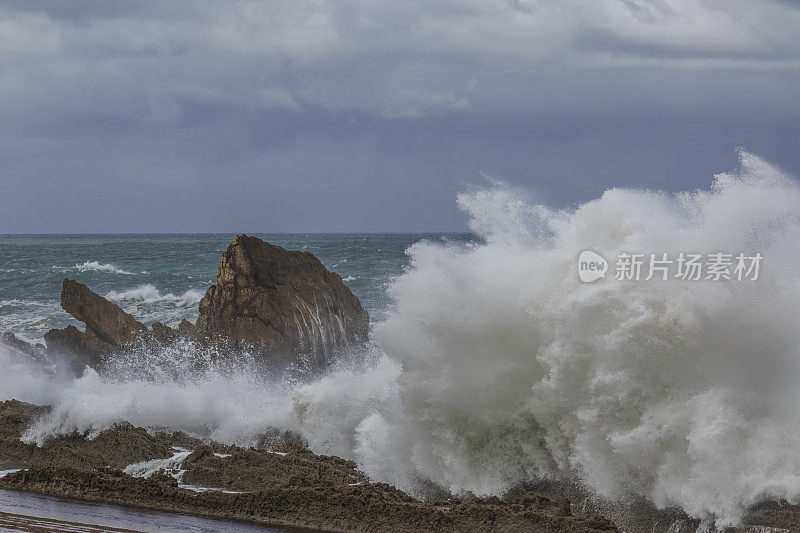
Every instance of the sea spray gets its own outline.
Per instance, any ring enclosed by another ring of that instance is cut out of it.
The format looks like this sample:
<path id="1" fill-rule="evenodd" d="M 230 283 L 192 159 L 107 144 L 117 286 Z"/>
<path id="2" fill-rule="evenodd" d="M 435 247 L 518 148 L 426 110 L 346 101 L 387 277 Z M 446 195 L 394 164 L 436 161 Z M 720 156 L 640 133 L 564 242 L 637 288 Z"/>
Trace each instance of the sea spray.
<path id="1" fill-rule="evenodd" d="M 68 387 L 71 383 L 54 384 L 55 374 L 51 369 L 45 368 L 32 361 L 30 356 L 0 342 L 0 400 L 13 399 L 43 405 L 51 404 L 58 399 L 58 392 L 64 387 Z"/>
<path id="2" fill-rule="evenodd" d="M 739 522 L 745 508 L 764 497 L 796 500 L 800 493 L 800 332 L 796 326 L 800 318 L 800 187 L 783 173 L 754 156 L 742 152 L 739 172 L 718 175 L 711 190 L 676 194 L 616 189 L 567 213 L 527 205 L 510 189 L 496 188 L 460 197 L 485 245 L 459 248 L 420 242 L 411 248 L 412 269 L 395 283 L 392 292 L 397 306 L 375 332 L 388 357 L 400 363 L 399 404 L 392 414 L 370 414 L 358 433 L 357 458 L 370 475 L 389 481 L 425 478 L 451 490 L 494 495 L 519 482 L 542 477 L 575 477 L 606 497 L 646 496 L 660 506 L 678 505 L 695 518 L 715 517 L 718 527 Z M 611 258 L 623 252 L 761 252 L 766 260 L 759 282 L 617 281 L 612 278 L 592 285 L 579 282 L 575 261 L 585 249 L 599 250 Z"/>
<path id="3" fill-rule="evenodd" d="M 134 366 L 111 368 L 48 388 L 38 383 L 46 379 L 20 369 L 21 381 L 0 376 L 0 395 L 54 404 L 54 411 L 25 434 L 33 442 L 77 430 L 91 433 L 122 420 L 149 427 L 209 428 L 215 440 L 242 444 L 272 426 L 301 432 L 314 451 L 354 458 L 369 476 L 417 493 L 432 483 L 456 493 L 499 494 L 518 483 L 538 479 L 574 479 L 607 498 L 646 498 L 661 507 L 679 506 L 691 516 L 721 526 L 738 523 L 746 507 L 763 499 L 800 498 L 800 239 L 800 189 L 793 179 L 756 157 L 742 151 L 739 171 L 717 175 L 711 189 L 678 193 L 615 189 L 570 211 L 551 211 L 501 183 L 463 194 L 458 200 L 483 242 L 473 244 L 421 242 L 410 247 L 411 266 L 390 288 L 394 303 L 385 322 L 376 325 L 374 335 L 380 353 L 341 362 L 325 376 L 312 380 L 263 379 L 243 365 L 227 365 L 185 344 L 139 362 L 163 370 L 137 373 Z M 758 281 L 616 280 L 611 274 L 593 283 L 580 282 L 576 259 L 586 249 L 610 259 L 622 253 L 762 253 L 765 260 Z M 163 364 L 189 357 L 209 364 Z"/>
<path id="4" fill-rule="evenodd" d="M 498 494 L 517 483 L 540 478 L 576 478 L 606 498 L 646 497 L 661 507 L 678 505 L 693 517 L 713 519 L 719 527 L 739 522 L 746 507 L 766 497 L 796 501 L 800 493 L 800 351 L 798 266 L 800 262 L 800 187 L 783 173 L 754 156 L 743 152 L 738 172 L 718 175 L 710 190 L 678 193 L 614 189 L 572 211 L 556 212 L 529 203 L 506 186 L 473 192 L 459 198 L 485 243 L 474 247 L 421 242 L 411 247 L 412 267 L 392 285 L 395 307 L 375 333 L 388 358 L 402 369 L 395 380 L 386 375 L 385 386 L 399 395 L 389 410 L 370 404 L 354 431 L 352 454 L 369 475 L 413 492 L 424 479 L 457 493 Z M 758 282 L 669 280 L 580 282 L 575 261 L 584 249 L 600 250 L 611 258 L 623 252 L 761 252 L 766 259 Z M 325 398 L 311 417 L 301 419 L 302 431 L 313 444 L 318 419 L 336 420 L 340 405 L 327 382 Z M 352 386 L 344 379 L 340 396 L 354 395 Z"/>
<path id="5" fill-rule="evenodd" d="M 36 421 L 23 435 L 23 441 L 41 444 L 53 435 L 66 435 L 76 431 L 91 438 L 101 431 L 125 420 L 137 426 L 182 430 L 218 441 L 247 447 L 255 444 L 258 436 L 273 428 L 295 428 L 290 399 L 293 385 L 281 380 L 269 380 L 248 354 L 222 359 L 214 349 L 201 347 L 191 342 L 181 341 L 157 351 L 135 350 L 122 354 L 99 372 L 87 367 L 82 376 L 50 392 L 54 407 L 52 413 Z"/>

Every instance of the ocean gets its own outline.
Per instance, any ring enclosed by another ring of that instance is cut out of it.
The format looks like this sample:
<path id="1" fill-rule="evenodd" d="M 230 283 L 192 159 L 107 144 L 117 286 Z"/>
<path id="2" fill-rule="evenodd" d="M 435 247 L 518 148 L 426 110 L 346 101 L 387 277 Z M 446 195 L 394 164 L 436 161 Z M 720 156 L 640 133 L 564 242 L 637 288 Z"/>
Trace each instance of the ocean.
<path id="1" fill-rule="evenodd" d="M 180 234 L 118 235 L 0 235 L 0 333 L 8 331 L 31 343 L 43 343 L 46 331 L 72 324 L 82 329 L 83 325 L 61 309 L 59 301 L 62 279 L 76 279 L 120 306 L 147 325 L 157 321 L 174 326 L 184 318 L 194 322 L 198 314 L 198 304 L 208 286 L 214 283 L 219 256 L 231 241 L 233 234 Z M 405 252 L 411 244 L 425 240 L 436 242 L 470 242 L 476 238 L 469 233 L 318 234 L 251 234 L 288 249 L 312 252 L 330 270 L 338 273 L 367 309 L 373 322 L 383 321 L 390 305 L 387 289 L 391 281 L 407 269 L 411 258 Z M 0 490 L 0 531 L 13 531 L 37 527 L 62 531 L 189 531 L 237 531 L 300 532 L 300 529 L 217 521 L 183 515 L 133 509 L 105 504 L 96 504 Z M 0 401 L 20 396 L 0 387 Z M 13 370 L 7 367 L 0 372 L 13 379 Z M 98 524 L 102 527 L 82 526 L 77 524 Z"/>
<path id="2" fill-rule="evenodd" d="M 749 507 L 766 500 L 800 501 L 800 229 L 800 186 L 793 177 L 755 156 L 742 151 L 740 168 L 716 175 L 707 189 L 673 192 L 613 188 L 594 200 L 563 209 L 550 209 L 525 192 L 496 182 L 457 197 L 472 234 L 261 235 L 287 248 L 311 251 L 352 288 L 372 316 L 370 350 L 344 355 L 320 376 L 261 376 L 248 361 L 211 357 L 197 346 L 183 345 L 116 358 L 100 372 L 88 368 L 79 379 L 47 372 L 0 345 L 0 400 L 12 398 L 54 408 L 25 432 L 24 440 L 37 443 L 76 431 L 92 435 L 121 421 L 148 428 L 172 428 L 201 434 L 220 442 L 249 446 L 272 427 L 301 434 L 314 452 L 352 460 L 370 477 L 419 496 L 434 485 L 455 494 L 500 495 L 521 483 L 544 480 L 571 480 L 604 498 L 674 508 L 717 528 L 741 523 Z M 0 327 L 36 342 L 49 329 L 71 322 L 57 305 L 61 279 L 75 278 L 119 304 L 144 322 L 194 320 L 198 300 L 213 280 L 217 261 L 232 235 L 6 236 L 0 238 Z M 740 252 L 763 257 L 758 279 L 618 276 L 612 258 L 640 254 L 675 257 L 683 253 L 735 255 Z M 582 280 L 577 260 L 585 252 L 612 263 L 599 279 Z"/>
<path id="3" fill-rule="evenodd" d="M 233 234 L 157 234 L 153 235 L 0 235 L 0 332 L 10 331 L 28 342 L 43 342 L 43 336 L 51 328 L 62 328 L 69 324 L 83 327 L 59 306 L 63 278 L 75 279 L 117 304 L 148 326 L 155 320 L 174 327 L 183 317 L 194 323 L 198 314 L 198 304 L 209 285 L 214 284 L 220 254 L 231 241 Z M 390 302 L 386 289 L 392 279 L 403 273 L 409 262 L 406 251 L 410 245 L 421 240 L 462 242 L 475 239 L 468 233 L 319 234 L 252 234 L 269 242 L 289 249 L 312 252 L 330 270 L 340 274 L 347 285 L 358 297 L 374 322 L 384 320 Z"/>

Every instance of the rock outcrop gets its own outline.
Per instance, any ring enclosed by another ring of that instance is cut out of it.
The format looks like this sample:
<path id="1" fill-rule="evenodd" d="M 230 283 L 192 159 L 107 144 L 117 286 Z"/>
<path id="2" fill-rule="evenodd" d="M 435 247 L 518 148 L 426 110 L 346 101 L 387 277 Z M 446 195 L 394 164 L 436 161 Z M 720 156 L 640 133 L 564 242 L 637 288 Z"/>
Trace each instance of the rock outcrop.
<path id="1" fill-rule="evenodd" d="M 367 341 L 369 317 L 357 298 L 343 282 L 340 276 L 327 270 L 317 258 L 309 252 L 291 251 L 243 234 L 235 236 L 232 243 L 221 256 L 217 274 L 217 284 L 210 287 L 199 304 L 200 314 L 196 324 L 198 334 L 211 340 L 222 339 L 233 349 L 253 348 L 275 358 L 282 358 L 305 354 L 317 359 L 325 358 L 341 347 Z"/>
<path id="2" fill-rule="evenodd" d="M 60 305 L 74 317 L 87 325 L 84 332 L 74 326 L 50 330 L 45 336 L 48 352 L 68 357 L 73 368 L 79 373 L 86 365 L 98 367 L 106 355 L 127 349 L 136 342 L 168 344 L 183 338 L 206 344 L 218 345 L 232 351 L 251 350 L 265 361 L 282 365 L 295 360 L 301 355 L 307 356 L 306 365 L 321 363 L 340 348 L 367 341 L 369 316 L 338 274 L 328 271 L 314 255 L 308 252 L 290 251 L 246 235 L 237 235 L 220 259 L 216 285 L 209 287 L 199 306 L 200 314 L 196 325 L 184 320 L 175 329 L 156 321 L 150 330 L 117 305 L 94 293 L 87 286 L 70 279 L 64 279 Z M 15 341 L 12 334 L 7 343 Z"/>
<path id="3" fill-rule="evenodd" d="M 521 491 L 503 500 L 498 497 L 421 501 L 390 485 L 373 482 L 358 470 L 355 462 L 332 456 L 316 455 L 303 446 L 289 446 L 277 454 L 275 449 L 242 448 L 207 442 L 178 433 L 153 435 L 124 422 L 89 438 L 81 434 L 54 436 L 39 446 L 20 442 L 20 438 L 33 421 L 47 414 L 51 409 L 13 401 L 0 402 L 0 469 L 22 469 L 0 478 L 0 489 L 33 492 L 47 495 L 128 505 L 218 518 L 247 520 L 327 531 L 434 533 L 444 531 L 509 533 L 521 531 L 595 533 L 620 531 L 611 521 L 598 516 L 573 514 L 569 501 Z M 194 450 L 178 464 L 162 464 L 162 469 L 145 477 L 134 477 L 122 470 L 132 463 L 168 458 L 175 455 L 174 445 Z M 224 531 L 226 523 L 219 522 L 219 529 Z"/>
<path id="4" fill-rule="evenodd" d="M 87 325 L 84 332 L 71 325 L 63 329 L 53 329 L 45 334 L 45 341 L 49 351 L 69 356 L 73 359 L 73 366 L 80 369 L 85 365 L 96 366 L 104 355 L 128 346 L 148 331 L 146 326 L 122 310 L 119 306 L 92 292 L 87 286 L 70 279 L 64 279 L 61 295 L 61 306 L 74 317 Z"/>
<path id="5" fill-rule="evenodd" d="M 102 341 L 115 347 L 121 347 L 135 340 L 142 333 L 147 330 L 145 326 L 124 311 L 117 305 L 94 293 L 88 287 L 73 280 L 64 280 L 61 296 L 61 307 L 77 319 L 85 323 L 87 332 L 92 334 Z"/>
<path id="6" fill-rule="evenodd" d="M 38 344 L 32 345 L 18 338 L 12 332 L 5 332 L 0 337 L 0 343 L 10 347 L 17 351 L 25 354 L 39 361 L 44 361 L 46 358 L 46 350 L 45 346 Z"/>

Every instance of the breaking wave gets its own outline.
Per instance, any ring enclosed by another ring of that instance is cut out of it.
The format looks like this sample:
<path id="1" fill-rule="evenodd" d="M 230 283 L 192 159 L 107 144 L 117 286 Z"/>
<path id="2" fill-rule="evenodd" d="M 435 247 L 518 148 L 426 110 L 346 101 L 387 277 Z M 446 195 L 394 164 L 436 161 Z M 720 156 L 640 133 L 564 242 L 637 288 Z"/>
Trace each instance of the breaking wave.
<path id="1" fill-rule="evenodd" d="M 95 261 L 87 261 L 82 264 L 76 264 L 71 267 L 59 267 L 55 266 L 53 267 L 54 271 L 64 272 L 73 271 L 82 272 L 80 273 L 96 271 L 97 272 L 105 272 L 123 275 L 134 275 L 134 273 L 120 268 L 112 264 L 106 264 Z"/>
<path id="2" fill-rule="evenodd" d="M 59 326 L 58 317 L 63 311 L 57 302 L 20 299 L 6 299 L 0 301 L 0 307 L 4 312 L 0 318 L 0 332 L 12 332 L 20 339 L 30 343 L 43 343 L 42 330 L 46 331 L 50 328 Z"/>
<path id="3" fill-rule="evenodd" d="M 205 292 L 198 289 L 190 289 L 180 295 L 175 295 L 171 293 L 162 294 L 153 284 L 147 284 L 128 290 L 119 292 L 115 291 L 108 292 L 105 297 L 110 300 L 120 303 L 131 302 L 140 302 L 149 304 L 162 302 L 172 304 L 183 307 L 189 307 L 198 304 Z"/>
<path id="4" fill-rule="evenodd" d="M 128 290 L 120 291 L 110 291 L 104 296 L 109 300 L 118 304 L 127 312 L 145 323 L 151 323 L 157 321 L 173 326 L 185 318 L 191 321 L 196 320 L 198 313 L 197 305 L 206 292 L 198 289 L 190 289 L 183 293 L 178 295 L 168 292 L 163 294 L 153 284 L 146 284 Z"/>
<path id="5" fill-rule="evenodd" d="M 782 171 L 743 151 L 737 172 L 718 174 L 709 189 L 676 193 L 615 188 L 571 211 L 554 211 L 499 183 L 458 196 L 482 244 L 420 242 L 410 247 L 411 267 L 390 288 L 394 303 L 386 321 L 374 327 L 375 355 L 344 362 L 314 381 L 267 380 L 248 370 L 248 363 L 195 365 L 182 362 L 199 356 L 197 347 L 177 346 L 139 364 L 149 372 L 113 368 L 49 386 L 0 347 L 0 364 L 13 370 L 0 376 L 0 395 L 55 405 L 54 412 L 27 432 L 32 442 L 75 430 L 94 432 L 122 419 L 144 426 L 209 427 L 214 439 L 243 444 L 270 426 L 302 432 L 314 450 L 354 459 L 369 476 L 413 492 L 431 482 L 456 493 L 499 494 L 519 482 L 541 479 L 574 479 L 607 498 L 646 498 L 661 507 L 679 506 L 690 515 L 723 526 L 739 522 L 746 507 L 764 499 L 800 500 L 800 239 L 800 187 Z M 578 281 L 576 259 L 587 248 L 610 258 L 622 252 L 669 253 L 761 252 L 764 261 L 759 281 L 617 281 L 611 276 L 590 285 Z"/>

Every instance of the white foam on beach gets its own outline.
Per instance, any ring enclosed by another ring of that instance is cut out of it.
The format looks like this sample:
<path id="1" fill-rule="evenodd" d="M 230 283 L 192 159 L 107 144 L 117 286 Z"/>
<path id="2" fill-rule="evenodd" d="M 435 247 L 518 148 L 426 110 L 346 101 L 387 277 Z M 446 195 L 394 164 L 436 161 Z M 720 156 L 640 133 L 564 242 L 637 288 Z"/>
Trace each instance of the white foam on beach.
<path id="1" fill-rule="evenodd" d="M 185 471 L 182 467 L 184 460 L 194 451 L 182 448 L 175 447 L 173 456 L 169 458 L 149 460 L 128 465 L 123 472 L 134 477 L 149 478 L 154 474 L 162 471 L 174 478 L 180 482 Z"/>
<path id="2" fill-rule="evenodd" d="M 800 186 L 780 170 L 743 151 L 739 170 L 717 175 L 710 189 L 677 193 L 616 188 L 571 210 L 553 211 L 501 183 L 460 195 L 459 203 L 484 243 L 468 245 L 421 242 L 410 247 L 411 267 L 392 286 L 393 305 L 386 321 L 373 328 L 381 353 L 362 362 L 344 362 L 311 383 L 261 379 L 247 364 L 220 364 L 188 345 L 100 373 L 88 369 L 82 378 L 55 383 L 21 364 L 0 347 L 0 384 L 0 397 L 54 404 L 54 410 L 26 432 L 26 441 L 41 442 L 53 435 L 99 431 L 125 419 L 140 427 L 211 427 L 211 437 L 225 443 L 248 443 L 270 427 L 301 432 L 315 451 L 354 459 L 369 477 L 415 492 L 424 480 L 458 493 L 499 494 L 516 483 L 545 478 L 579 480 L 598 494 L 612 498 L 645 498 L 662 507 L 679 505 L 689 515 L 720 527 L 738 523 L 747 507 L 766 498 L 800 502 L 800 244 Z M 576 259 L 587 248 L 613 259 L 618 253 L 759 252 L 765 257 L 758 282 L 617 281 L 609 279 L 585 285 L 577 278 Z"/>
<path id="3" fill-rule="evenodd" d="M 188 490 L 199 493 L 212 492 L 220 492 L 226 494 L 245 494 L 249 492 L 245 491 L 237 491 L 233 490 L 210 487 L 206 487 L 188 484 L 178 483 L 179 488 L 187 489 Z"/>
<path id="4" fill-rule="evenodd" d="M 216 491 L 228 494 L 245 494 L 247 491 L 237 491 L 219 488 L 199 486 L 190 484 L 186 484 L 181 481 L 186 471 L 183 467 L 183 464 L 186 459 L 194 451 L 178 447 L 174 447 L 172 451 L 176 452 L 170 458 L 150 460 L 132 464 L 127 466 L 123 471 L 133 477 L 148 478 L 157 473 L 162 472 L 172 477 L 178 481 L 178 487 L 200 493 Z M 231 457 L 227 454 L 215 454 L 214 455 L 221 458 Z M 0 470 L 0 478 L 3 474 Z"/>

